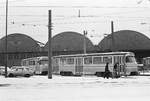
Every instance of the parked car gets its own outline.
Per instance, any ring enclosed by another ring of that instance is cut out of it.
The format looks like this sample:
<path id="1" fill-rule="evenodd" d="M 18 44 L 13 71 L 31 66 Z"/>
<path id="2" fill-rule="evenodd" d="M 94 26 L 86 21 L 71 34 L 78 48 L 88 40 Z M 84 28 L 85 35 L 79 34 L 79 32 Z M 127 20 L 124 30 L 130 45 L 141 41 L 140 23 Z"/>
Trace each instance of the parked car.
<path id="1" fill-rule="evenodd" d="M 5 75 L 5 66 L 0 66 L 0 75 Z M 7 71 L 11 71 L 10 70 L 7 66 Z"/>
<path id="2" fill-rule="evenodd" d="M 29 77 L 33 75 L 33 71 L 28 67 L 24 66 L 15 66 L 17 67 L 13 68 L 9 71 L 8 72 L 8 77 L 13 77 L 20 76 Z"/>
<path id="3" fill-rule="evenodd" d="M 5 67 L 4 66 L 0 66 L 0 75 L 2 75 L 5 71 Z"/>

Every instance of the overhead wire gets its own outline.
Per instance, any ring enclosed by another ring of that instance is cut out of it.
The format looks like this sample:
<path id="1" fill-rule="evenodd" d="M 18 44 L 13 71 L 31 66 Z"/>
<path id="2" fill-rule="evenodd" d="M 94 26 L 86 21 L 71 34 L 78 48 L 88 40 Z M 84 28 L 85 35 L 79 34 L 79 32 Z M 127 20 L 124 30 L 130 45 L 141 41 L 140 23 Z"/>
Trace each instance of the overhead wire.
<path id="1" fill-rule="evenodd" d="M 143 10 L 145 11 L 145 9 L 143 9 L 142 11 L 137 10 L 135 11 L 122 12 L 118 12 L 108 13 L 103 14 L 96 16 L 98 15 L 89 15 L 85 16 L 83 15 L 81 16 L 82 18 L 85 17 L 93 18 L 96 17 L 94 18 L 98 17 L 96 18 L 101 17 L 107 15 L 107 16 L 110 15 L 114 15 L 118 14 L 116 15 L 120 14 L 118 15 L 122 14 L 125 14 L 134 13 L 132 12 L 136 13 L 143 12 Z M 58 15 L 56 16 L 55 15 L 53 20 L 61 20 L 68 19 L 66 20 L 76 18 L 79 16 L 67 16 L 67 17 L 63 15 Z M 15 16 L 28 17 L 48 17 L 48 13 L 47 15 L 43 15 L 39 14 L 40 15 L 26 14 L 22 14 L 18 15 L 7 15 L 10 16 Z M 4 15 L 0 15 L 1 16 L 6 16 Z M 57 18 L 57 17 L 58 17 L 59 18 Z M 56 17 L 56 18 L 55 18 L 55 17 Z"/>
<path id="2" fill-rule="evenodd" d="M 83 18 L 87 19 L 85 18 L 89 19 L 88 18 L 100 18 L 105 19 L 109 18 L 120 19 L 125 19 L 130 20 L 128 19 L 137 20 L 149 19 L 150 17 L 145 17 L 141 16 L 137 17 L 133 16 L 129 17 L 125 16 L 90 16 L 86 15 L 88 16 L 80 16 L 80 18 L 76 16 L 67 17 L 68 19 L 71 18 L 78 20 Z M 42 20 L 38 20 L 34 21 L 36 20 L 32 21 L 31 20 L 29 21 L 24 21 L 26 22 L 22 21 L 22 23 L 25 23 L 30 22 L 28 23 L 37 22 L 41 22 L 49 20 L 47 19 L 43 20 L 42 18 Z M 57 19 L 53 19 L 53 21 L 57 21 Z M 99 19 L 95 19 L 97 20 Z M 62 21 L 64 21 L 63 19 Z M 61 20 L 61 19 L 60 18 L 60 20 Z M 67 21 L 68 21 L 68 20 L 67 19 Z M 72 23 L 72 22 L 71 21 L 71 23 Z"/>
<path id="3" fill-rule="evenodd" d="M 115 13 L 109 13 L 106 15 L 97 15 L 99 16 L 95 15 L 86 15 L 88 16 L 81 15 L 80 18 L 77 16 L 67 16 L 67 17 L 63 15 L 55 16 L 53 17 L 60 17 L 58 18 L 54 18 L 53 21 L 69 19 L 69 20 L 74 19 L 90 18 L 107 18 L 105 19 L 110 18 L 114 18 L 118 20 L 119 19 L 128 19 L 129 22 L 129 19 L 136 20 L 138 20 L 149 19 L 150 17 L 141 17 L 143 16 L 139 17 L 135 17 L 119 16 L 110 16 L 112 15 L 126 13 L 132 13 L 130 12 L 123 12 L 119 13 L 121 12 L 117 12 Z M 66 24 L 72 24 L 87 23 L 98 23 L 101 21 L 91 21 L 93 22 L 85 21 L 87 22 L 83 21 L 85 22 L 61 22 L 57 23 L 57 22 L 53 24 L 58 24 L 56 25 L 61 24 L 59 25 Z M 8 15 L 11 16 L 19 16 L 23 17 L 21 16 L 28 17 L 48 17 L 48 15 L 35 15 L 27 14 L 29 15 L 22 14 L 24 15 Z M 25 22 L 22 22 L 23 27 L 25 25 L 30 25 L 37 26 L 35 25 L 39 26 L 43 24 L 25 24 Z M 18 7 L 50 7 L 48 6 L 15 6 Z M 88 6 L 70 6 L 68 7 L 75 8 L 73 7 L 77 8 L 75 7 L 83 8 L 90 7 Z M 99 6 L 92 6 L 92 8 L 107 8 L 107 7 Z M 58 8 L 56 7 L 60 8 L 58 7 L 62 8 L 60 7 L 65 8 L 69 8 L 65 6 L 52 6 L 52 7 L 56 8 L 54 7 Z M 29 21 L 30 23 L 37 22 L 42 22 L 38 20 L 36 21 Z M 109 8 L 116 8 L 114 7 L 108 7 Z M 123 8 L 129 8 L 127 7 L 120 7 Z M 4 15 L 0 15 L 1 16 L 6 16 Z M 45 21 L 47 20 L 46 18 Z"/>
<path id="4" fill-rule="evenodd" d="M 150 8 L 149 6 L 55 6 L 57 5 L 51 6 L 43 6 L 37 5 L 39 6 L 34 6 L 28 5 L 30 6 L 26 6 L 22 5 L 24 6 L 8 6 L 10 7 L 23 8 L 62 8 L 60 9 L 65 8 Z M 1 6 L 0 5 L 0 7 L 1 7 Z"/>
<path id="5" fill-rule="evenodd" d="M 94 18 L 103 18 L 103 19 L 107 18 L 105 19 L 109 18 L 122 19 L 127 19 L 138 20 L 143 19 L 141 20 L 145 19 L 149 19 L 150 17 L 138 16 L 134 17 L 136 16 L 130 16 L 132 17 L 126 16 L 105 16 L 99 15 L 101 16 L 97 16 L 93 15 L 95 16 L 91 15 L 86 15 L 88 16 L 80 16 L 80 18 L 77 16 L 71 16 L 67 17 L 63 16 L 65 17 L 63 18 L 61 19 L 62 18 L 58 19 L 55 19 L 55 18 L 51 20 L 55 21 L 60 20 L 64 21 L 65 20 L 64 18 L 66 18 L 67 18 L 67 22 L 69 18 L 70 20 L 72 19 L 76 20 L 81 19 L 85 18 L 83 19 Z M 49 19 L 44 19 L 46 20 L 39 20 L 33 21 L 29 20 L 31 21 L 25 21 L 27 22 L 31 22 L 29 23 L 35 22 L 39 22 L 46 21 Z M 24 22 L 25 23 L 23 20 L 22 24 Z"/>
<path id="6" fill-rule="evenodd" d="M 95 23 L 100 24 L 108 21 L 112 21 L 113 20 L 107 20 L 105 21 L 76 21 L 62 22 L 57 22 L 59 23 L 55 22 L 52 23 L 53 27 L 59 25 L 69 25 L 72 24 L 70 25 L 77 24 L 88 24 L 86 23 L 95 24 L 93 23 L 97 24 Z M 13 22 L 12 24 L 12 22 L 8 24 L 12 25 L 16 25 L 27 26 L 34 26 L 32 27 L 43 26 L 48 27 L 48 24 L 39 24 L 25 23 L 19 23 Z M 127 19 L 129 20 L 124 20 L 124 21 L 124 22 L 131 21 L 129 22 L 133 21 L 134 23 L 134 20 L 130 19 L 132 20 Z M 117 21 L 122 22 L 123 20 L 121 20 L 116 19 L 114 20 L 113 21 Z M 140 18 L 139 20 L 141 20 Z"/>

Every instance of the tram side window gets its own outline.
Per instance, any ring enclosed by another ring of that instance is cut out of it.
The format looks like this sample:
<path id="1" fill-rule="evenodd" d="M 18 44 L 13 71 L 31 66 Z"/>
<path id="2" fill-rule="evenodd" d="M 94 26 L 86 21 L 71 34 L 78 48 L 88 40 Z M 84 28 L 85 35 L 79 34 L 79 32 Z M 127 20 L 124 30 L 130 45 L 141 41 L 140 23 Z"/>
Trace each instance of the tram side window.
<path id="1" fill-rule="evenodd" d="M 146 59 L 143 59 L 142 63 L 145 65 L 149 65 L 150 63 L 150 59 L 148 58 L 144 58 Z"/>
<path id="2" fill-rule="evenodd" d="M 108 63 L 106 62 L 112 63 L 112 57 L 103 57 L 103 63 Z"/>
<path id="3" fill-rule="evenodd" d="M 25 61 L 23 61 L 22 64 L 23 66 L 27 66 L 27 62 Z"/>
<path id="4" fill-rule="evenodd" d="M 58 64 L 58 58 L 53 58 L 52 61 L 53 64 Z"/>
<path id="5" fill-rule="evenodd" d="M 148 58 L 146 61 L 146 64 L 148 64 Z"/>
<path id="6" fill-rule="evenodd" d="M 35 65 L 35 61 L 29 61 L 29 65 Z"/>
<path id="7" fill-rule="evenodd" d="M 60 61 L 62 65 L 65 65 L 67 63 L 66 58 L 61 58 Z"/>
<path id="8" fill-rule="evenodd" d="M 145 59 L 145 63 L 148 64 L 148 59 Z"/>
<path id="9" fill-rule="evenodd" d="M 84 64 L 92 64 L 92 57 L 85 57 L 84 60 Z"/>
<path id="10" fill-rule="evenodd" d="M 150 64 L 150 59 L 148 59 L 148 64 Z"/>
<path id="11" fill-rule="evenodd" d="M 101 64 L 102 62 L 102 57 L 94 57 L 93 60 L 93 64 Z"/>
<path id="12" fill-rule="evenodd" d="M 149 61 L 148 60 L 150 59 L 147 59 L 146 62 L 147 66 L 149 63 Z"/>
<path id="13" fill-rule="evenodd" d="M 123 63 L 122 60 L 123 62 L 123 57 L 121 56 L 114 56 L 114 63 L 119 63 L 119 64 Z"/>
<path id="14" fill-rule="evenodd" d="M 74 58 L 68 58 L 67 60 L 67 64 L 74 64 Z"/>
<path id="15" fill-rule="evenodd" d="M 58 58 L 54 58 L 53 61 L 53 65 L 58 65 L 59 63 L 59 59 Z"/>
<path id="16" fill-rule="evenodd" d="M 56 64 L 59 64 L 59 58 L 56 58 Z"/>
<path id="17" fill-rule="evenodd" d="M 145 58 L 143 61 L 143 64 L 147 64 L 147 62 Z"/>

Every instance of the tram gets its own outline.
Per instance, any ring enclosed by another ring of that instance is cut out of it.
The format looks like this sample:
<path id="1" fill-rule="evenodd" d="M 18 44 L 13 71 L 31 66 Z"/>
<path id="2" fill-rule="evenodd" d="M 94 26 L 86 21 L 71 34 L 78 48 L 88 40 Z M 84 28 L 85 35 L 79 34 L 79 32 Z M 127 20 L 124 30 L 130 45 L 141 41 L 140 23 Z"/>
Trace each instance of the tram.
<path id="1" fill-rule="evenodd" d="M 136 61 L 134 53 L 130 52 L 109 52 L 107 53 L 97 53 L 83 54 L 67 55 L 63 55 L 55 56 L 52 58 L 52 62 L 53 72 L 54 73 L 62 75 L 93 75 L 102 76 L 104 75 L 105 67 L 105 66 L 108 61 L 109 65 L 109 69 L 112 74 L 113 72 L 113 68 L 115 64 L 115 63 L 119 63 L 120 69 L 119 68 L 120 74 L 129 75 L 137 75 L 138 73 L 138 65 Z"/>
<path id="2" fill-rule="evenodd" d="M 21 60 L 21 64 L 22 66 L 26 66 L 31 67 L 29 68 L 33 70 L 35 74 L 37 74 L 41 75 L 39 74 L 43 75 L 47 75 L 48 73 L 48 57 L 46 56 L 42 56 L 40 57 L 36 57 L 23 59 Z"/>
<path id="3" fill-rule="evenodd" d="M 141 68 L 145 71 L 146 70 L 150 70 L 150 57 L 147 57 L 143 58 L 143 62 L 142 60 L 143 64 L 143 68 Z"/>

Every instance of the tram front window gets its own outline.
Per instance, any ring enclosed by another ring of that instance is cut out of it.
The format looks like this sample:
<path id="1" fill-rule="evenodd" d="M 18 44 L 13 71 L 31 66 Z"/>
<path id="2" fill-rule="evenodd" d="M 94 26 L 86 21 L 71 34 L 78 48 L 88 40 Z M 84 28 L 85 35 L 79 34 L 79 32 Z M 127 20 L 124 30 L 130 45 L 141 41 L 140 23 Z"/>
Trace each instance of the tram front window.
<path id="1" fill-rule="evenodd" d="M 126 63 L 135 63 L 136 62 L 135 57 L 131 56 L 127 56 L 126 59 Z"/>

